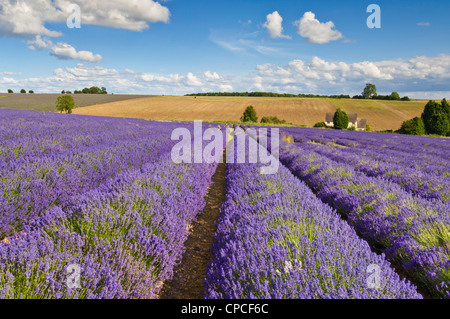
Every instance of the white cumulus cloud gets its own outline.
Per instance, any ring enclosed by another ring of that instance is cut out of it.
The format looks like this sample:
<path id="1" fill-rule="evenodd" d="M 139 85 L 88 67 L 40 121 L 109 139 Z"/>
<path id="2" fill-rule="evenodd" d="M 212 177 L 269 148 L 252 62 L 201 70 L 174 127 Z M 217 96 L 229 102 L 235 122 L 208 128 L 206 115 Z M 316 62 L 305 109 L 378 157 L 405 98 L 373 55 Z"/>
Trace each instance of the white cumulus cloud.
<path id="1" fill-rule="evenodd" d="M 118 28 L 136 31 L 141 31 L 148 28 L 150 23 L 162 22 L 168 23 L 170 19 L 170 12 L 168 8 L 153 0 L 108 0 L 110 1 L 97 0 L 0 0 L 0 35 L 23 37 L 31 35 L 40 35 L 52 37 L 57 37 L 62 35 L 60 31 L 50 30 L 45 27 L 46 23 L 66 23 L 67 19 L 71 14 L 68 9 L 71 4 L 75 4 L 79 6 L 81 10 L 81 23 L 84 24 Z"/>
<path id="2" fill-rule="evenodd" d="M 41 50 L 44 49 L 48 49 L 50 54 L 60 59 L 71 59 L 83 61 L 88 62 L 98 62 L 102 60 L 101 55 L 93 53 L 89 51 L 78 51 L 71 45 L 66 43 L 60 42 L 55 44 L 50 40 L 37 35 L 33 40 L 28 41 L 29 47 L 31 50 L 37 49 Z"/>
<path id="3" fill-rule="evenodd" d="M 291 39 L 291 37 L 287 35 L 283 35 L 283 29 L 282 25 L 283 19 L 277 11 L 275 11 L 272 13 L 267 15 L 267 19 L 263 27 L 267 29 L 271 38 L 280 38 Z"/>
<path id="4" fill-rule="evenodd" d="M 366 61 L 349 63 L 341 61 L 328 61 L 315 56 L 311 61 L 293 60 L 282 66 L 271 64 L 263 64 L 256 67 L 258 75 L 253 78 L 253 89 L 278 92 L 296 92 L 323 94 L 359 94 L 362 87 L 369 81 L 376 84 L 380 92 L 384 90 L 389 93 L 393 91 L 406 92 L 447 91 L 450 78 L 450 55 L 444 54 L 434 57 L 418 57 L 407 60 L 402 59 L 378 61 Z"/>
<path id="5" fill-rule="evenodd" d="M 324 23 L 315 18 L 315 14 L 312 12 L 305 12 L 303 16 L 300 20 L 296 21 L 295 24 L 297 27 L 297 33 L 302 37 L 306 39 L 308 43 L 315 44 L 323 44 L 338 40 L 344 37 L 343 36 L 342 33 L 335 29 L 335 24 L 331 21 Z"/>

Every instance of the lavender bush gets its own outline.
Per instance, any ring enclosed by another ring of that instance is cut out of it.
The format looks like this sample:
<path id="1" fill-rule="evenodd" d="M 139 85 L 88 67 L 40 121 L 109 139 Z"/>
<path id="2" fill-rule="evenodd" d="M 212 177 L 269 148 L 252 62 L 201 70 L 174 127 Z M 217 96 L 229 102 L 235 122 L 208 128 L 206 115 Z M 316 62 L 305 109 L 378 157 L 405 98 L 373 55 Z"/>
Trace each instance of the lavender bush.
<path id="1" fill-rule="evenodd" d="M 163 282 L 171 277 L 174 267 L 184 251 L 183 244 L 189 234 L 189 226 L 204 206 L 204 198 L 216 165 L 173 164 L 169 154 L 173 144 L 169 139 L 171 131 L 182 123 L 166 124 L 137 120 L 108 119 L 21 112 L 18 120 L 16 112 L 4 111 L 0 126 L 5 127 L 14 121 L 25 122 L 39 132 L 45 145 L 45 129 L 52 126 L 54 134 L 48 141 L 60 141 L 58 148 L 47 151 L 39 146 L 39 140 L 22 144 L 23 151 L 17 156 L 5 155 L 2 170 L 3 195 L 1 199 L 1 228 L 4 234 L 0 238 L 0 298 L 157 298 Z M 68 265 L 80 265 L 80 288 L 75 289 L 68 286 Z M 5 140 L 17 144 L 18 133 Z M 84 136 L 83 143 L 77 136 Z"/>
<path id="2" fill-rule="evenodd" d="M 410 283 L 400 279 L 383 256 L 371 252 L 368 244 L 357 236 L 354 230 L 327 205 L 321 202 L 306 185 L 291 174 L 282 164 L 276 175 L 260 175 L 259 164 L 232 164 L 227 166 L 226 178 L 227 182 L 227 197 L 223 205 L 213 248 L 213 258 L 208 267 L 205 288 L 205 298 L 242 298 L 246 299 L 261 298 L 422 298 Z M 368 287 L 368 269 L 369 265 L 377 265 L 381 271 L 379 289 Z"/>
<path id="3" fill-rule="evenodd" d="M 338 210 L 358 232 L 365 239 L 377 249 L 385 253 L 389 259 L 401 267 L 416 284 L 428 290 L 430 294 L 436 297 L 450 297 L 450 205 L 444 196 L 441 200 L 428 200 L 415 196 L 401 188 L 398 184 L 393 183 L 384 178 L 376 177 L 370 177 L 361 172 L 355 171 L 354 167 L 341 162 L 336 162 L 314 151 L 315 147 L 300 143 L 284 145 L 279 159 L 293 172 L 310 186 L 316 193 L 318 197 Z"/>

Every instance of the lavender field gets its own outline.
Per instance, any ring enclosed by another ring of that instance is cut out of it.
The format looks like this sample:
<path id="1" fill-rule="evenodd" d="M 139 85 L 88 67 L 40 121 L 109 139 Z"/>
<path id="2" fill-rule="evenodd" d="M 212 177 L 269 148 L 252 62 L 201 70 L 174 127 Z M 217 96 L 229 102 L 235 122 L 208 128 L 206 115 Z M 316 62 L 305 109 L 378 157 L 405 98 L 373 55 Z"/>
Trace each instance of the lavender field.
<path id="1" fill-rule="evenodd" d="M 223 183 L 226 198 L 222 204 L 203 280 L 203 297 L 210 299 L 243 299 L 276 298 L 301 299 L 450 298 L 450 139 L 344 131 L 297 128 L 280 128 L 280 136 L 292 136 L 294 143 L 280 142 L 280 162 L 277 174 L 261 175 L 260 164 L 227 164 Z M 218 164 L 174 164 L 171 153 L 175 142 L 170 138 L 174 129 L 182 127 L 194 131 L 192 123 L 173 122 L 167 123 L 143 120 L 84 116 L 0 109 L 0 298 L 132 298 L 157 299 L 182 263 L 187 241 L 195 223 L 205 208 Z M 80 265 L 79 287 L 71 286 L 72 265 Z M 207 124 L 225 133 L 225 125 Z M 372 286 L 373 269 L 378 277 Z"/>

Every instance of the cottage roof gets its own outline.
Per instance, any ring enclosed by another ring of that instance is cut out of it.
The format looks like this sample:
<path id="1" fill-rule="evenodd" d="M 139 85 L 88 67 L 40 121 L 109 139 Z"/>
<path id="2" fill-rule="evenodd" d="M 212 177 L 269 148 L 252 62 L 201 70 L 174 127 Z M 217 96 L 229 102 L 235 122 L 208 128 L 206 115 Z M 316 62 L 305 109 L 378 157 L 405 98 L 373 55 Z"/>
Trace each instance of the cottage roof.
<path id="1" fill-rule="evenodd" d="M 347 114 L 349 118 L 349 122 L 352 123 L 356 123 L 357 121 L 357 113 L 347 113 Z"/>
<path id="2" fill-rule="evenodd" d="M 326 122 L 333 122 L 334 116 L 335 113 L 331 113 L 333 112 L 329 113 L 326 113 Z"/>
<path id="3" fill-rule="evenodd" d="M 347 114 L 349 118 L 349 122 L 352 123 L 356 123 L 357 121 L 357 113 L 347 113 Z M 329 112 L 327 113 L 326 114 L 326 122 L 333 122 L 335 112 Z"/>

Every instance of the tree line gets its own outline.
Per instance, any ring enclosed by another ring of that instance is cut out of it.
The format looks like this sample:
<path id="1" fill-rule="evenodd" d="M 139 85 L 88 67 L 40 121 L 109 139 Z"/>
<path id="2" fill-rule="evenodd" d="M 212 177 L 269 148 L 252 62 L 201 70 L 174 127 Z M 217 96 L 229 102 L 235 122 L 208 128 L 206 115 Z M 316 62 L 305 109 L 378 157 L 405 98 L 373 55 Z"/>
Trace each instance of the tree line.
<path id="1" fill-rule="evenodd" d="M 77 94 L 108 94 L 107 91 L 108 90 L 104 87 L 98 88 L 100 87 L 94 86 L 93 87 L 87 88 L 85 88 L 81 90 L 76 90 L 72 93 Z M 70 94 L 71 93 L 67 91 L 66 94 Z M 60 93 L 64 94 L 64 90 Z"/>
<path id="2" fill-rule="evenodd" d="M 20 92 L 21 94 L 25 94 L 28 92 L 24 89 L 21 89 Z M 8 93 L 10 94 L 14 94 L 14 91 L 12 89 L 8 89 Z M 30 94 L 34 94 L 34 91 L 33 90 L 29 90 L 28 93 Z"/>
<path id="3" fill-rule="evenodd" d="M 210 92 L 206 93 L 197 93 L 187 94 L 184 96 L 193 96 L 197 97 L 204 96 L 213 96 L 246 97 L 280 97 L 293 98 L 297 97 L 304 98 L 336 98 L 341 99 L 345 98 L 348 99 L 352 98 L 348 95 L 328 95 L 306 94 L 291 94 L 285 93 L 261 92 Z"/>
<path id="4" fill-rule="evenodd" d="M 284 93 L 262 92 L 219 92 L 197 93 L 187 94 L 184 96 L 190 96 L 199 97 L 204 96 L 243 97 L 265 97 L 308 98 L 324 98 L 347 99 L 364 99 L 387 100 L 410 101 L 410 99 L 408 96 L 400 97 L 399 92 L 393 92 L 389 95 L 377 95 L 377 89 L 375 84 L 367 83 L 365 88 L 361 94 L 362 95 L 356 95 L 352 97 L 349 95 L 342 94 L 338 95 L 329 95 L 307 94 L 292 94 Z"/>
<path id="5" fill-rule="evenodd" d="M 76 90 L 73 92 L 73 94 L 108 94 L 107 89 L 104 87 L 98 88 L 100 87 L 94 86 L 93 87 L 87 88 L 85 88 L 81 90 Z M 62 90 L 61 93 L 62 94 L 72 94 L 72 93 L 71 91 Z M 25 89 L 21 89 L 19 93 L 24 94 L 28 92 Z M 13 94 L 15 92 L 11 89 L 7 89 L 9 94 Z M 33 90 L 29 90 L 28 93 L 30 94 L 33 94 L 34 92 Z"/>

